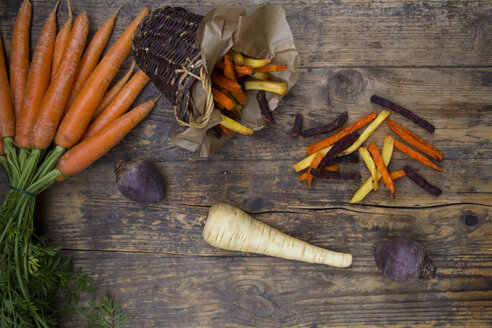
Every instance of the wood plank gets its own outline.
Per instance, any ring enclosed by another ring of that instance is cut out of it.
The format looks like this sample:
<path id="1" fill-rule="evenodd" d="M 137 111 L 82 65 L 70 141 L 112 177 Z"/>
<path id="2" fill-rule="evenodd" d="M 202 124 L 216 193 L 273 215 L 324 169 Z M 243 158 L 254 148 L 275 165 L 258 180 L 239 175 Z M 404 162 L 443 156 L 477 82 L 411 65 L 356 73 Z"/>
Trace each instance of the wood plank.
<path id="1" fill-rule="evenodd" d="M 107 197 L 122 199 L 114 184 L 107 184 L 114 178 L 112 165 L 117 159 L 140 158 L 153 158 L 167 178 L 170 188 L 165 204 L 183 204 L 208 206 L 220 200 L 242 202 L 259 197 L 263 200 L 262 210 L 281 211 L 300 208 L 321 208 L 346 205 L 361 182 L 326 181 L 316 180 L 311 191 L 298 178 L 291 165 L 304 157 L 304 147 L 322 137 L 290 139 L 288 135 L 295 115 L 299 110 L 306 116 L 305 126 L 310 127 L 332 119 L 345 110 L 350 114 L 348 124 L 374 110 L 383 109 L 369 102 L 370 96 L 375 93 L 393 100 L 413 110 L 436 125 L 436 132 L 432 135 L 397 114 L 391 114 L 391 118 L 418 134 L 444 152 L 446 158 L 439 164 L 445 172 L 439 173 L 409 159 L 398 151 L 394 151 L 394 158 L 390 166 L 391 170 L 401 169 L 405 164 L 410 164 L 431 182 L 444 190 L 439 198 L 428 194 L 406 178 L 397 182 L 397 197 L 393 201 L 385 188 L 371 194 L 361 203 L 372 206 L 381 205 L 395 207 L 425 207 L 447 204 L 468 203 L 491 204 L 492 173 L 489 169 L 492 152 L 492 135 L 489 128 L 492 123 L 491 109 L 492 98 L 491 69 L 377 69 L 359 68 L 350 71 L 325 69 L 302 70 L 299 83 L 275 114 L 280 128 L 266 128 L 251 137 L 238 136 L 209 159 L 199 158 L 198 154 L 169 145 L 173 131 L 179 130 L 171 114 L 172 108 L 166 100 L 160 101 L 153 113 L 109 153 L 76 178 L 81 181 L 68 181 L 50 189 L 48 202 L 55 202 L 68 196 L 67 203 L 78 202 L 103 204 Z M 362 81 L 358 91 L 348 96 L 353 87 L 345 83 L 356 72 L 360 73 Z M 369 175 L 363 163 L 344 165 L 343 171 L 360 171 L 365 180 Z M 369 140 L 381 145 L 388 128 L 383 124 Z M 156 94 L 155 88 L 149 85 L 139 99 L 148 99 Z M 334 90 L 328 102 L 327 90 Z"/>
<path id="2" fill-rule="evenodd" d="M 492 206 L 456 205 L 421 209 L 407 208 L 353 207 L 345 208 L 335 207 L 322 210 L 298 210 L 255 213 L 254 217 L 290 235 L 319 246 L 344 252 L 352 252 L 357 259 L 367 259 L 370 255 L 372 246 L 379 238 L 400 236 L 413 238 L 424 243 L 440 257 L 452 263 L 466 261 L 467 265 L 474 267 L 486 263 L 492 254 L 492 241 L 490 237 L 492 226 L 490 214 Z M 243 256 L 240 253 L 225 251 L 208 246 L 201 237 L 202 227 L 199 221 L 208 215 L 208 207 L 184 206 L 151 206 L 143 209 L 135 204 L 112 198 L 92 198 L 102 200 L 86 202 L 82 199 L 78 202 L 70 198 L 60 198 L 56 206 L 50 205 L 43 196 L 38 207 L 40 220 L 41 232 L 50 236 L 53 244 L 76 250 L 104 250 L 208 256 L 213 255 Z M 251 199 L 246 201 L 230 200 L 231 203 L 243 208 L 258 212 L 263 211 L 256 206 L 263 204 L 261 199 Z"/>
<path id="3" fill-rule="evenodd" d="M 128 327 L 337 327 L 355 326 L 382 327 L 422 327 L 437 326 L 484 327 L 492 324 L 491 287 L 491 271 L 490 262 L 483 262 L 481 268 L 472 267 L 467 263 L 450 262 L 434 254 L 437 265 L 444 265 L 435 279 L 407 284 L 399 284 L 383 278 L 369 257 L 356 261 L 350 269 L 334 269 L 329 267 L 262 257 L 189 257 L 148 254 L 132 254 L 105 252 L 68 252 L 77 267 L 81 267 L 96 278 L 96 284 L 101 288 L 98 295 L 109 294 L 127 310 L 131 318 Z M 82 326 L 79 317 L 73 316 L 65 319 L 63 327 Z M 468 254 L 481 256 L 478 249 L 469 249 Z M 447 250 L 453 251 L 455 245 L 448 244 Z"/>
<path id="4" fill-rule="evenodd" d="M 275 0 L 268 3 L 283 6 L 302 58 L 302 66 L 310 67 L 367 66 L 416 67 L 428 66 L 449 67 L 461 67 L 465 66 L 482 67 L 492 65 L 492 3 L 486 0 L 478 1 L 375 1 L 367 0 L 333 1 L 320 3 L 313 1 L 287 1 Z M 111 2 L 94 0 L 75 1 L 72 5 L 75 14 L 87 10 L 91 22 L 91 33 L 117 8 L 121 1 Z M 0 3 L 0 28 L 7 49 L 10 49 L 10 32 L 15 20 L 15 14 L 22 0 L 11 0 Z M 157 8 L 165 5 L 159 0 L 139 0 L 129 2 L 122 8 L 113 38 L 121 33 L 124 27 L 141 7 Z M 34 15 L 32 34 L 36 39 L 45 18 L 54 4 L 54 1 L 33 1 Z M 224 6 L 224 2 L 216 0 L 183 3 L 178 1 L 167 1 L 166 5 L 183 6 L 187 9 L 200 14 L 204 14 L 214 7 Z M 250 12 L 264 3 L 260 1 L 242 1 L 230 2 L 230 5 L 243 6 Z M 61 4 L 59 16 L 60 25 L 64 20 L 67 5 Z"/>

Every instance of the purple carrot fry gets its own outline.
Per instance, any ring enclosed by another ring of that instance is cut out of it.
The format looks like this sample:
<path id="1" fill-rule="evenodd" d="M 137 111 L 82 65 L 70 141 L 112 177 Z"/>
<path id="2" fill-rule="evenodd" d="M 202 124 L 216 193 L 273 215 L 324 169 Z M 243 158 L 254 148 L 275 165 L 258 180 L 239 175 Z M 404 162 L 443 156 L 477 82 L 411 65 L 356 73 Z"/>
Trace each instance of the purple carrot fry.
<path id="1" fill-rule="evenodd" d="M 311 174 L 316 177 L 321 178 L 329 179 L 344 180 L 357 180 L 361 178 L 361 176 L 359 172 L 350 172 L 346 173 L 334 172 L 316 169 L 311 169 Z"/>
<path id="2" fill-rule="evenodd" d="M 336 157 L 326 164 L 327 165 L 331 165 L 341 163 L 359 163 L 359 156 L 355 153 L 353 153 L 348 155 Z"/>
<path id="3" fill-rule="evenodd" d="M 321 162 L 319 167 L 323 168 L 325 166 L 334 159 L 337 155 L 339 153 L 346 148 L 356 141 L 359 136 L 359 132 L 355 131 L 336 142 L 323 158 Z"/>
<path id="4" fill-rule="evenodd" d="M 304 137 L 309 137 L 321 134 L 328 133 L 333 131 L 344 124 L 347 120 L 348 118 L 348 114 L 349 113 L 345 112 L 341 114 L 337 117 L 337 118 L 328 124 L 301 131 L 301 135 Z"/>
<path id="5" fill-rule="evenodd" d="M 370 97 L 370 101 L 384 107 L 386 107 L 400 114 L 426 130 L 431 133 L 434 133 L 435 128 L 432 124 L 420 117 L 411 111 L 391 101 L 376 95 Z"/>
<path id="6" fill-rule="evenodd" d="M 410 166 L 406 165 L 405 165 L 403 169 L 405 172 L 407 177 L 408 177 L 418 185 L 428 192 L 433 195 L 438 196 L 441 194 L 441 190 L 437 187 L 434 186 L 429 183 L 421 176 L 414 171 Z"/>
<path id="7" fill-rule="evenodd" d="M 220 128 L 219 125 L 216 125 L 212 127 L 212 130 L 217 139 L 219 139 L 223 136 L 223 132 Z"/>
<path id="8" fill-rule="evenodd" d="M 268 103 L 266 99 L 265 92 L 261 89 L 257 94 L 257 100 L 260 108 L 261 114 L 264 119 L 269 125 L 274 126 L 278 126 L 272 115 L 272 111 L 269 108 L 269 107 Z"/>
<path id="9" fill-rule="evenodd" d="M 296 115 L 294 123 L 292 129 L 290 133 L 290 137 L 293 138 L 297 137 L 301 131 L 303 123 L 303 116 L 299 111 Z"/>

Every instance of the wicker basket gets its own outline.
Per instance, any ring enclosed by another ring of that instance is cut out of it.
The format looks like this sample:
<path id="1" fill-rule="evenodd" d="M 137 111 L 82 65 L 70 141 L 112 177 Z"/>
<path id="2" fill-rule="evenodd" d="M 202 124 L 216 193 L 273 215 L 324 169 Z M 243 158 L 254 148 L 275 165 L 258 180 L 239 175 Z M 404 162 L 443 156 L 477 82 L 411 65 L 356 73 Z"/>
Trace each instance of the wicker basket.
<path id="1" fill-rule="evenodd" d="M 148 75 L 150 79 L 174 107 L 174 112 L 176 119 L 180 125 L 201 128 L 206 126 L 214 107 L 209 78 L 205 73 L 202 63 L 200 47 L 196 45 L 196 33 L 203 16 L 192 13 L 178 7 L 165 7 L 153 11 L 139 26 L 132 39 L 132 52 L 138 66 Z M 206 112 L 200 117 L 193 117 L 193 103 L 190 92 L 190 88 L 197 79 L 201 81 L 207 95 Z"/>

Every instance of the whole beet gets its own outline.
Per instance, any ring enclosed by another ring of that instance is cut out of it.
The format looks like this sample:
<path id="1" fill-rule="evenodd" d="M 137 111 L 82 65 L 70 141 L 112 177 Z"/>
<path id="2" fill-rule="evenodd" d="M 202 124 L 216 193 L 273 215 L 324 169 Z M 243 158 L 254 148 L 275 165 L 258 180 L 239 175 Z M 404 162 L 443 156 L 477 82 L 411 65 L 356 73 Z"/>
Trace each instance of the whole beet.
<path id="1" fill-rule="evenodd" d="M 146 160 L 124 161 L 120 160 L 115 163 L 114 170 L 118 189 L 123 195 L 131 200 L 141 203 L 153 203 L 161 201 L 165 194 L 165 189 L 164 180 L 160 173 L 151 161 Z"/>
<path id="2" fill-rule="evenodd" d="M 381 242 L 376 245 L 375 254 L 375 260 L 377 265 L 382 272 L 384 276 L 398 282 L 410 282 L 419 278 L 429 278 L 434 276 L 437 269 L 431 260 L 426 256 L 422 247 L 419 243 L 408 239 L 393 239 L 387 241 Z"/>

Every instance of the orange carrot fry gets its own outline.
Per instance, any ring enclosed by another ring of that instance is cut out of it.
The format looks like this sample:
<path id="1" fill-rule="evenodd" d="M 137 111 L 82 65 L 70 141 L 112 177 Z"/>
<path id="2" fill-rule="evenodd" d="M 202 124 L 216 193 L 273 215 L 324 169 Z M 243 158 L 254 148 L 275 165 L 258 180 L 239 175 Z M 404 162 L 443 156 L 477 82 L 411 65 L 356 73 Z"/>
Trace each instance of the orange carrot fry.
<path id="1" fill-rule="evenodd" d="M 374 142 L 371 142 L 369 146 L 369 150 L 378 169 L 378 170 L 382 177 L 384 183 L 388 188 L 391 192 L 392 198 L 395 198 L 395 186 L 393 180 L 392 180 L 380 154 L 379 150 Z"/>
<path id="2" fill-rule="evenodd" d="M 57 71 L 58 71 L 59 65 L 64 51 L 68 43 L 71 30 L 72 26 L 72 21 L 73 17 L 69 0 L 67 0 L 68 11 L 69 15 L 65 23 L 56 36 L 53 54 L 51 69 L 51 79 L 53 80 Z"/>
<path id="3" fill-rule="evenodd" d="M 50 84 L 36 114 L 35 122 L 31 134 L 31 143 L 34 148 L 41 149 L 45 149 L 49 147 L 55 134 L 69 96 L 70 88 L 76 73 L 76 68 L 80 60 L 89 30 L 89 21 L 85 11 L 78 15 L 74 22 L 69 41 L 59 65 L 59 69 L 55 76 L 55 78 Z"/>
<path id="4" fill-rule="evenodd" d="M 233 109 L 235 105 L 233 100 L 232 100 L 223 93 L 216 89 L 217 88 L 212 87 L 212 89 L 213 99 L 218 103 L 225 107 L 228 110 L 233 110 Z"/>
<path id="5" fill-rule="evenodd" d="M 376 118 L 377 114 L 378 113 L 374 112 L 360 119 L 354 123 L 343 130 L 334 135 L 317 142 L 307 147 L 306 148 L 306 153 L 309 155 L 317 152 L 333 144 L 344 137 L 356 131 Z"/>
<path id="6" fill-rule="evenodd" d="M 311 171 L 311 169 L 317 169 L 323 159 L 324 155 L 320 153 L 317 153 L 310 166 L 308 170 L 308 187 L 311 188 L 311 184 L 313 177 L 310 173 Z"/>
<path id="7" fill-rule="evenodd" d="M 135 66 L 135 62 L 133 62 L 130 68 L 121 79 L 116 82 L 112 87 L 111 89 L 106 92 L 102 99 L 100 103 L 94 112 L 92 120 L 96 119 L 97 116 L 108 106 L 121 90 L 127 82 L 129 79 L 133 71 Z"/>
<path id="8" fill-rule="evenodd" d="M 52 57 L 56 35 L 56 14 L 58 3 L 49 15 L 41 31 L 38 39 L 29 71 L 23 105 L 22 109 L 17 119 L 16 124 L 15 142 L 20 146 L 28 149 L 31 145 L 31 133 L 37 111 L 49 86 L 50 81 Z"/>
<path id="9" fill-rule="evenodd" d="M 103 129 L 107 125 L 125 113 L 129 109 L 131 105 L 138 96 L 149 80 L 148 76 L 142 71 L 138 71 L 126 84 L 114 99 L 92 123 L 88 127 L 83 139 L 86 139 Z"/>
<path id="10" fill-rule="evenodd" d="M 333 172 L 338 172 L 340 168 L 339 165 L 335 164 L 331 164 L 333 165 L 328 165 L 323 168 L 323 170 Z"/>
<path id="11" fill-rule="evenodd" d="M 241 77 L 247 75 L 253 75 L 254 73 L 253 68 L 252 66 L 242 65 L 233 65 L 233 68 L 235 73 L 235 77 Z M 225 70 L 225 66 L 226 66 L 224 61 L 218 61 L 215 66 L 221 70 Z M 231 78 L 225 74 L 224 74 L 227 78 Z"/>
<path id="12" fill-rule="evenodd" d="M 308 180 L 308 174 L 309 176 L 308 172 L 306 172 L 302 173 L 299 177 L 300 182 L 301 181 L 305 181 Z"/>
<path id="13" fill-rule="evenodd" d="M 30 28 L 32 11 L 32 7 L 29 0 L 24 0 L 21 4 L 13 30 L 12 34 L 10 60 L 10 83 L 15 114 L 15 117 L 18 117 L 22 109 L 27 83 L 28 71 L 30 59 L 30 47 L 29 43 L 30 35 Z"/>
<path id="14" fill-rule="evenodd" d="M 56 144 L 65 148 L 70 148 L 77 144 L 84 134 L 93 116 L 95 110 L 99 104 L 113 78 L 130 52 L 131 48 L 131 40 L 133 35 L 140 23 L 149 13 L 149 8 L 143 8 L 137 16 L 127 27 L 110 49 L 106 53 L 89 77 L 75 100 L 66 113 L 57 131 L 55 138 Z"/>
<path id="15" fill-rule="evenodd" d="M 419 162 L 436 170 L 442 173 L 442 169 L 435 164 L 426 157 L 402 143 L 398 140 L 395 139 L 395 143 L 394 144 L 395 148 L 396 148 L 411 158 Z"/>
<path id="16" fill-rule="evenodd" d="M 234 66 L 234 65 L 230 56 L 229 55 L 225 55 L 224 58 L 224 67 L 223 72 L 224 70 L 224 76 L 228 79 L 235 82 L 237 80 L 235 75 Z"/>
<path id="17" fill-rule="evenodd" d="M 247 104 L 248 100 L 248 98 L 245 92 L 241 89 L 238 89 L 240 90 L 230 92 L 232 95 L 236 100 L 239 104 L 243 105 Z"/>
<path id="18" fill-rule="evenodd" d="M 276 72 L 283 71 L 287 69 L 287 65 L 266 65 L 264 66 L 263 66 L 256 68 L 253 69 L 254 72 Z"/>
<path id="19" fill-rule="evenodd" d="M 406 176 L 406 172 L 402 169 L 403 170 L 394 171 L 390 173 L 390 176 L 393 181 L 394 181 L 403 177 Z"/>
<path id="20" fill-rule="evenodd" d="M 3 49 L 3 45 L 2 40 L 0 35 L 0 140 L 5 137 L 13 137 L 15 133 L 15 125 L 14 108 L 12 103 L 8 77 Z M 3 149 L 3 141 L 1 145 Z"/>
<path id="21" fill-rule="evenodd" d="M 416 135 L 402 126 L 395 122 L 391 120 L 387 120 L 386 123 L 389 127 L 405 141 L 419 150 L 437 160 L 442 160 L 444 156 L 439 150 Z"/>
<path id="22" fill-rule="evenodd" d="M 89 138 L 81 142 L 71 149 L 66 152 L 59 160 L 57 166 L 62 175 L 61 179 L 56 180 L 63 180 L 63 177 L 67 177 L 82 171 L 99 158 L 115 145 L 134 127 L 144 118 L 150 113 L 158 99 L 158 97 L 137 106 L 130 111 L 109 124 L 105 128 Z"/>
<path id="23" fill-rule="evenodd" d="M 222 131 L 230 136 L 234 136 L 233 135 L 232 131 L 221 124 L 219 124 L 219 127 Z"/>
<path id="24" fill-rule="evenodd" d="M 241 86 L 237 83 L 227 78 L 226 78 L 217 72 L 215 70 L 211 75 L 211 82 L 221 87 L 230 92 L 239 91 L 241 90 Z"/>
<path id="25" fill-rule="evenodd" d="M 80 92 L 85 82 L 98 64 L 101 55 L 109 39 L 114 26 L 117 14 L 121 7 L 119 7 L 101 26 L 95 34 L 86 49 L 80 61 L 76 77 L 73 84 L 69 100 L 66 107 L 70 107 Z"/>

